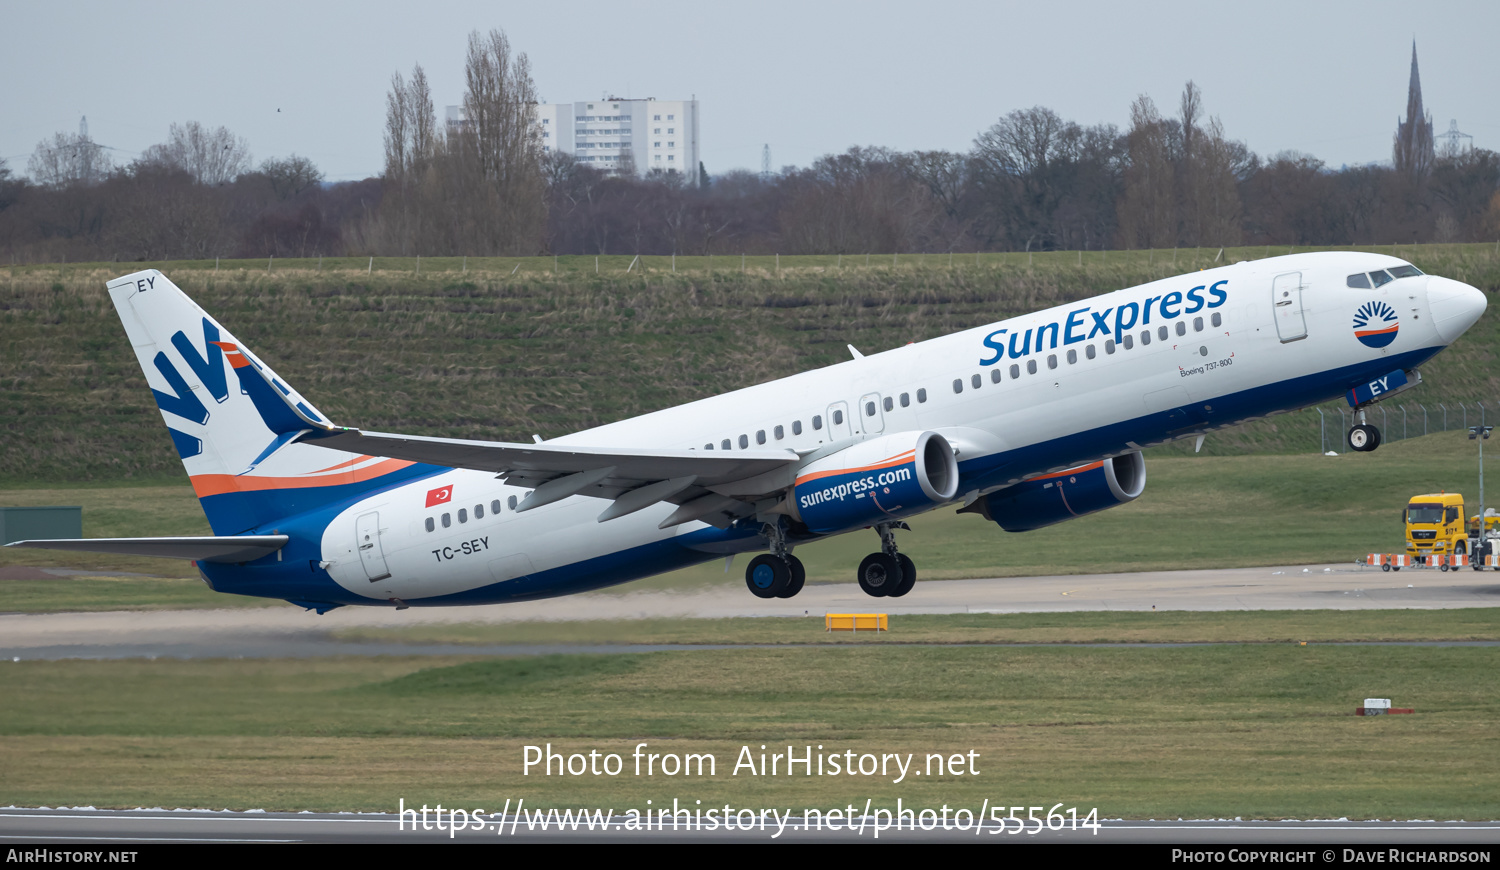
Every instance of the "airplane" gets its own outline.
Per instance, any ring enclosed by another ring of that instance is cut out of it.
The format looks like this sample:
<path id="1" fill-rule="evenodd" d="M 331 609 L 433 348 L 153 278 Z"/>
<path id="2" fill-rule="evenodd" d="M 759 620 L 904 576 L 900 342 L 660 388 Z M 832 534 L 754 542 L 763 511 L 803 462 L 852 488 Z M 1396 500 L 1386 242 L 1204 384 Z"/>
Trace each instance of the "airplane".
<path id="1" fill-rule="evenodd" d="M 795 597 L 806 580 L 795 547 L 831 536 L 873 528 L 881 545 L 858 565 L 857 582 L 872 597 L 900 597 L 913 589 L 918 571 L 894 538 L 912 516 L 948 506 L 977 515 L 1012 533 L 1031 530 L 1131 502 L 1145 491 L 1143 448 L 1237 424 L 1343 397 L 1356 410 L 1347 445 L 1363 453 L 1381 444 L 1365 409 L 1421 382 L 1418 368 L 1475 324 L 1487 305 L 1482 291 L 1389 256 L 1360 253 L 1311 253 L 1250 261 L 1173 277 L 870 355 L 803 373 L 537 443 L 489 442 L 369 432 L 336 424 L 159 271 L 141 271 L 107 282 L 110 293 L 214 536 L 22 541 L 13 546 L 193 558 L 204 581 L 216 591 L 282 599 L 321 613 L 343 605 L 440 606 L 522 601 L 601 588 L 740 553 L 757 553 L 744 572 L 748 591 L 759 598 Z"/>

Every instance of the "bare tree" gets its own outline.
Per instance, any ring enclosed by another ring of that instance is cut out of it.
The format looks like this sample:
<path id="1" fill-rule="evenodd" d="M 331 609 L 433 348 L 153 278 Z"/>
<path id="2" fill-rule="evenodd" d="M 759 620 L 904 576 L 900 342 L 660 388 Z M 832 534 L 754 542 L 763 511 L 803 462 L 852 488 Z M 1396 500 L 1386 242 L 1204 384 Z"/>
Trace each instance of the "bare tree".
<path id="1" fill-rule="evenodd" d="M 71 187 L 76 185 L 89 186 L 102 182 L 114 166 L 102 147 L 84 133 L 72 134 L 59 132 L 52 139 L 39 142 L 28 162 L 28 173 L 37 184 L 56 189 Z"/>
<path id="2" fill-rule="evenodd" d="M 210 130 L 195 120 L 182 125 L 174 124 L 170 125 L 168 141 L 150 147 L 142 154 L 139 163 L 186 171 L 198 183 L 211 186 L 220 186 L 231 182 L 250 168 L 251 158 L 247 142 L 241 137 L 236 136 L 223 126 Z"/>
<path id="3" fill-rule="evenodd" d="M 1176 245 L 1176 212 L 1174 173 L 1168 138 L 1168 126 L 1159 115 L 1150 96 L 1140 95 L 1131 106 L 1131 128 L 1127 134 L 1127 162 L 1124 180 L 1124 191 L 1118 206 L 1120 230 L 1125 244 L 1131 247 L 1163 247 Z"/>
<path id="4" fill-rule="evenodd" d="M 501 30 L 493 30 L 485 37 L 475 31 L 470 35 L 465 74 L 467 88 L 464 100 L 466 122 L 458 138 L 458 149 L 460 176 L 451 180 L 456 193 L 462 192 L 467 208 L 460 244 L 483 253 L 527 254 L 542 250 L 546 218 L 545 186 L 541 166 L 542 153 L 540 130 L 535 117 L 535 106 L 539 102 L 526 54 L 513 54 L 507 38 Z"/>

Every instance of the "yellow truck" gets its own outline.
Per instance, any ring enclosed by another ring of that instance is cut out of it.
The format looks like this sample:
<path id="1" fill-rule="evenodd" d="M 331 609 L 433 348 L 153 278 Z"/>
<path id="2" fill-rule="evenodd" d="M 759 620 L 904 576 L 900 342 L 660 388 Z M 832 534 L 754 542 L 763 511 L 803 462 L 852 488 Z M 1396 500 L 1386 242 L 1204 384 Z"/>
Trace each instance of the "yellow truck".
<path id="1" fill-rule="evenodd" d="M 1463 495 L 1455 493 L 1438 493 L 1413 496 L 1404 512 L 1404 520 L 1406 531 L 1406 553 L 1413 561 L 1425 564 L 1429 555 L 1465 554 L 1469 552 L 1469 541 Z"/>

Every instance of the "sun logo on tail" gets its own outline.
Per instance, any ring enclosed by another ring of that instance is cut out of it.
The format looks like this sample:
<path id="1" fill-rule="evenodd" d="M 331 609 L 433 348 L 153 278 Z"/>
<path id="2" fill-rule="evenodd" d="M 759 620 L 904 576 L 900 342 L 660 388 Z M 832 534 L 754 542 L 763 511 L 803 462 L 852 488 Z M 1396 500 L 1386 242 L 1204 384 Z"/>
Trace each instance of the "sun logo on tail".
<path id="1" fill-rule="evenodd" d="M 1399 319 L 1394 309 L 1386 303 L 1377 301 L 1364 304 L 1356 312 L 1353 322 L 1355 337 L 1364 345 L 1371 348 L 1382 348 L 1391 344 L 1396 338 L 1399 328 Z"/>

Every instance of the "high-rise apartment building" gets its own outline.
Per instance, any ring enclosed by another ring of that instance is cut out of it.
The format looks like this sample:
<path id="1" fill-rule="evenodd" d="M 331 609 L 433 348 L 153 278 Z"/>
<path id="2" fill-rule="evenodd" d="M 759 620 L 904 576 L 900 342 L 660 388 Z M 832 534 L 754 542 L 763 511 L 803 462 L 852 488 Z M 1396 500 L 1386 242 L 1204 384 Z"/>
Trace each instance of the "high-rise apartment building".
<path id="1" fill-rule="evenodd" d="M 631 165 L 635 174 L 645 174 L 653 170 L 682 173 L 696 181 L 699 161 L 699 103 L 694 99 L 683 101 L 608 98 L 594 101 L 537 105 L 537 116 L 541 126 L 543 149 L 570 153 L 583 163 L 614 174 Z"/>

